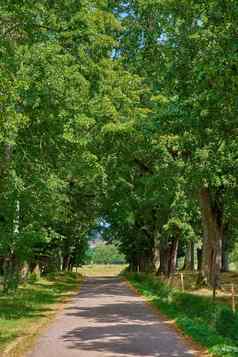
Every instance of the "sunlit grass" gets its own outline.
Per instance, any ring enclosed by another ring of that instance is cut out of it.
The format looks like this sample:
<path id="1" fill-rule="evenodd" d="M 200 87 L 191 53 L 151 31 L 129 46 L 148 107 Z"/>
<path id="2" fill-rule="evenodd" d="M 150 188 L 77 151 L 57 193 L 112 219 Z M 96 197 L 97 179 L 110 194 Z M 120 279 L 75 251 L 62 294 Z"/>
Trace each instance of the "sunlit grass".
<path id="1" fill-rule="evenodd" d="M 231 306 L 232 304 L 231 287 L 233 283 L 235 292 L 236 303 L 238 307 L 238 273 L 233 271 L 234 272 L 227 272 L 221 274 L 221 289 L 217 289 L 216 296 L 217 302 L 226 303 Z M 212 289 L 204 288 L 198 288 L 196 282 L 197 282 L 198 272 L 191 272 L 183 271 L 183 277 L 185 290 L 194 294 L 206 297 L 212 297 L 213 293 Z M 160 279 L 164 282 L 172 287 L 176 288 L 181 289 L 181 273 L 178 273 L 169 278 L 164 277 Z"/>
<path id="2" fill-rule="evenodd" d="M 126 274 L 127 278 L 132 285 L 137 288 L 139 292 L 164 314 L 176 322 L 177 326 L 187 335 L 191 336 L 196 342 L 209 349 L 210 353 L 215 356 L 228 357 L 238 357 L 238 314 L 233 314 L 229 305 L 223 303 L 218 299 L 216 303 L 213 303 L 211 295 L 209 296 L 188 292 L 183 292 L 170 286 L 156 277 L 151 275 L 141 274 Z"/>
<path id="3" fill-rule="evenodd" d="M 32 284 L 27 284 L 18 288 L 16 293 L 8 295 L 2 294 L 0 296 L 0 352 L 4 350 L 9 344 L 17 338 L 25 336 L 31 338 L 33 331 L 53 317 L 56 310 L 57 304 L 61 301 L 77 288 L 82 278 L 79 274 L 71 273 L 61 273 L 63 274 L 51 275 L 46 278 L 42 278 L 38 281 Z"/>
<path id="4" fill-rule="evenodd" d="M 93 276 L 97 277 L 102 276 L 111 276 L 111 277 L 120 275 L 121 272 L 124 271 L 127 266 L 128 265 L 118 265 L 114 264 L 116 265 L 85 265 L 78 269 L 78 270 L 81 274 L 85 276 L 89 276 L 93 277 Z"/>

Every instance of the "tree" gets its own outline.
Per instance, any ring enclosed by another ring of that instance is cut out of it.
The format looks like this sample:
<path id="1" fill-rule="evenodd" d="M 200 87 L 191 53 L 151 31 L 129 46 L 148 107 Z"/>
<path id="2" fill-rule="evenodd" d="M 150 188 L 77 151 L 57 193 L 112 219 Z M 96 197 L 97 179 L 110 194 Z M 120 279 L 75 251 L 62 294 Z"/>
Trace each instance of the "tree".
<path id="1" fill-rule="evenodd" d="M 170 2 L 154 1 L 120 2 L 115 9 L 119 17 L 122 12 L 125 31 L 120 39 L 120 50 L 117 55 L 131 72 L 141 76 L 152 92 L 152 97 L 149 105 L 153 114 L 149 116 L 151 121 L 143 122 L 143 134 L 151 138 L 154 134 L 153 144 L 167 138 L 172 145 L 164 145 L 168 152 L 166 163 L 170 167 L 174 160 L 183 172 L 185 189 L 200 205 L 204 232 L 202 274 L 209 285 L 219 285 L 219 273 L 221 269 L 224 213 L 224 205 L 225 197 L 232 186 L 236 185 L 236 177 L 233 169 L 236 149 L 231 151 L 237 131 L 236 108 L 234 100 L 236 93 L 234 63 L 237 53 L 234 46 L 234 30 L 237 19 L 230 14 L 237 13 L 237 4 L 233 2 L 225 2 L 213 1 L 206 6 L 202 3 L 185 1 L 181 2 L 175 0 Z M 144 96 L 143 103 L 149 98 Z M 233 54 L 228 58 L 227 53 Z M 147 175 L 154 175 L 151 171 Z"/>
<path id="2" fill-rule="evenodd" d="M 36 4 L 26 1 L 22 5 L 10 0 L 2 4 L 0 9 L 2 30 L 1 42 L 3 55 L 1 59 L 1 80 L 4 90 L 3 100 L 1 104 L 1 149 L 1 179 L 0 187 L 2 216 L 1 221 L 1 252 L 5 256 L 7 275 L 18 275 L 23 259 L 32 259 L 30 251 L 33 247 L 35 255 L 44 254 L 54 247 L 55 251 L 67 249 L 75 256 L 74 249 L 82 249 L 85 234 L 97 215 L 96 191 L 93 187 L 103 180 L 103 171 L 90 144 L 93 140 L 89 133 L 96 126 L 99 114 L 98 103 L 101 96 L 104 77 L 114 72 L 111 55 L 115 42 L 111 35 L 119 30 L 119 23 L 108 10 L 105 3 L 86 1 L 82 3 L 72 0 L 58 4 L 46 1 Z M 77 198 L 84 199 L 84 204 L 80 206 L 74 203 Z M 24 246 L 29 255 L 21 254 Z M 90 206 L 95 209 L 86 215 Z M 72 196 L 72 184 L 75 188 Z"/>
<path id="3" fill-rule="evenodd" d="M 125 263 L 124 255 L 119 252 L 117 247 L 113 244 L 108 244 L 100 243 L 93 249 L 92 254 L 92 263 L 95 264 L 116 264 L 121 263 L 119 264 Z"/>

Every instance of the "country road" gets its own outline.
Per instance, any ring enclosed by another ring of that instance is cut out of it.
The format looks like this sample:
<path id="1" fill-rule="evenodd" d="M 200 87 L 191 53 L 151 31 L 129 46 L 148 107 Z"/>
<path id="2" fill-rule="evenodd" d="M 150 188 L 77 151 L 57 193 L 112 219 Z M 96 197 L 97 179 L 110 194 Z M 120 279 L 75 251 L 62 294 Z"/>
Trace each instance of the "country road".
<path id="1" fill-rule="evenodd" d="M 80 291 L 57 317 L 48 329 L 38 340 L 33 351 L 29 352 L 26 357 L 77 357 L 137 357 L 141 356 L 152 357 L 156 356 L 163 357 L 172 357 L 195 356 L 196 354 L 176 332 L 176 331 L 161 321 L 158 315 L 144 303 L 143 299 L 135 294 L 132 290 L 128 288 L 127 284 L 118 278 L 104 277 L 87 278 Z"/>

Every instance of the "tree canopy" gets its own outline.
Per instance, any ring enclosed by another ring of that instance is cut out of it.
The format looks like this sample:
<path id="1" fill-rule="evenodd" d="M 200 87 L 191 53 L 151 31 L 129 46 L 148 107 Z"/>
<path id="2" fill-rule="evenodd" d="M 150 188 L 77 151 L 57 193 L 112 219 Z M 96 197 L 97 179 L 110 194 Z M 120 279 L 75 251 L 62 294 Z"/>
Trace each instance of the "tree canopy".
<path id="1" fill-rule="evenodd" d="M 184 268 L 194 269 L 194 255 L 197 251 L 198 268 L 203 282 L 218 287 L 220 271 L 227 269 L 228 255 L 236 245 L 238 213 L 237 199 L 238 145 L 237 92 L 238 60 L 237 39 L 238 5 L 236 1 L 151 0 L 123 1 L 96 0 L 28 1 L 19 2 L 8 0 L 0 5 L 1 38 L 0 43 L 0 251 L 2 258 L 1 269 L 5 272 L 6 288 L 13 275 L 19 275 L 22 265 L 27 262 L 32 272 L 39 263 L 45 271 L 52 269 L 69 269 L 85 261 L 89 234 L 102 219 L 108 224 L 103 234 L 108 241 L 115 241 L 126 258 L 132 270 L 153 271 L 169 275 L 175 272 L 179 255 L 185 258 Z"/>

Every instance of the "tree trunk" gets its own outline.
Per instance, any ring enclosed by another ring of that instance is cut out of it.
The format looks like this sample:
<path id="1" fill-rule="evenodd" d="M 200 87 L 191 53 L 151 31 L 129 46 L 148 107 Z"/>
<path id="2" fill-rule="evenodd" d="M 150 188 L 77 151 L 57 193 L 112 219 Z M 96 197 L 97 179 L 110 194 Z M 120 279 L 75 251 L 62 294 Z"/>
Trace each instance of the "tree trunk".
<path id="1" fill-rule="evenodd" d="M 208 189 L 204 188 L 200 193 L 200 202 L 202 218 L 203 230 L 204 235 L 203 244 L 203 248 L 202 269 L 201 271 L 204 278 L 204 283 L 211 287 L 215 288 L 220 285 L 220 277 L 222 258 L 221 260 L 222 250 L 222 213 L 215 200 L 212 203 L 211 195 Z"/>
<path id="2" fill-rule="evenodd" d="M 169 267 L 168 271 L 169 275 L 174 274 L 176 273 L 177 263 L 177 257 L 179 241 L 176 237 L 176 239 L 173 239 L 171 245 L 170 244 L 169 259 Z"/>
<path id="3" fill-rule="evenodd" d="M 71 257 L 70 255 L 67 255 L 63 257 L 63 271 L 69 271 L 70 267 L 70 263 Z"/>
<path id="4" fill-rule="evenodd" d="M 35 275 L 36 279 L 39 279 L 41 274 L 40 264 L 37 262 L 33 263 L 35 264 L 31 264 L 30 268 L 30 272 Z"/>
<path id="5" fill-rule="evenodd" d="M 26 282 L 28 277 L 29 271 L 30 273 L 30 268 L 28 262 L 25 261 L 22 265 L 21 264 L 19 275 L 20 273 L 20 281 L 22 282 Z"/>
<path id="6" fill-rule="evenodd" d="M 10 290 L 16 290 L 19 283 L 19 265 L 16 257 L 14 253 L 14 247 L 9 248 L 9 255 L 4 258 L 3 269 L 3 289 L 6 293 Z M 13 145 L 6 143 L 3 146 L 3 150 L 4 158 L 1 163 L 0 172 L 0 193 L 4 193 L 8 191 L 9 177 L 9 173 L 11 165 L 12 155 L 12 151 Z M 15 224 L 14 219 L 14 215 L 5 213 L 8 212 L 9 202 L 7 196 L 5 199 L 3 194 L 2 196 L 1 205 L 1 222 L 3 226 L 3 230 L 9 234 L 13 234 L 17 233 Z M 18 210 L 17 212 L 18 216 Z"/>
<path id="7" fill-rule="evenodd" d="M 160 257 L 160 264 L 159 268 L 157 272 L 157 275 L 163 274 L 167 276 L 169 275 L 169 249 L 168 242 L 161 242 L 160 245 L 159 253 Z"/>
<path id="8" fill-rule="evenodd" d="M 186 249 L 185 259 L 184 263 L 183 270 L 192 271 L 194 271 L 194 243 L 193 241 L 189 241 L 187 244 Z"/>
<path id="9" fill-rule="evenodd" d="M 158 271 L 160 264 L 160 246 L 159 235 L 160 234 L 156 233 L 154 243 L 154 263 L 155 271 Z"/>
<path id="10" fill-rule="evenodd" d="M 202 268 L 202 261 L 203 249 L 201 248 L 197 248 L 197 271 L 200 272 L 201 272 Z"/>
<path id="11" fill-rule="evenodd" d="M 133 258 L 131 258 L 129 262 L 129 271 L 132 272 L 137 272 L 138 263 L 137 259 Z"/>
<path id="12" fill-rule="evenodd" d="M 60 248 L 56 250 L 55 257 L 55 263 L 56 269 L 59 273 L 60 272 L 63 270 L 63 254 L 61 249 Z"/>
<path id="13" fill-rule="evenodd" d="M 19 265 L 17 259 L 15 255 L 8 256 L 10 257 L 5 258 L 3 270 L 4 270 L 3 283 L 3 291 L 7 293 L 8 291 L 13 290 L 15 291 L 17 289 L 19 282 Z"/>
<path id="14" fill-rule="evenodd" d="M 143 256 L 140 256 L 139 261 L 139 271 L 141 272 L 150 273 L 155 271 L 154 260 L 154 255 L 152 251 L 146 251 Z"/>

